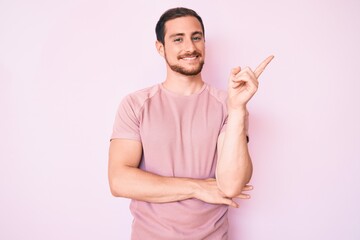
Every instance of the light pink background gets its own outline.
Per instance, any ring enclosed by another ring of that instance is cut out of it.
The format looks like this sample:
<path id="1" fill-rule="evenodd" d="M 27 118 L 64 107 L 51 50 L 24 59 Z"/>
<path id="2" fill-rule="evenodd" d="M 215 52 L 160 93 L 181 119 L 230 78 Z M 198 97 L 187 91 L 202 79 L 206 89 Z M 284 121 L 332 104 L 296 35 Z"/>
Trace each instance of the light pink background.
<path id="1" fill-rule="evenodd" d="M 356 0 L 234 1 L 99 1 L 71 0 L 57 1 L 35 0 L 1 0 L 0 6 L 0 239 L 8 240 L 13 239 L 61 240 L 68 239 L 106 240 L 129 239 L 132 218 L 128 209 L 129 200 L 111 197 L 107 181 L 107 157 L 109 138 L 117 105 L 126 93 L 164 81 L 165 69 L 163 59 L 156 53 L 154 45 L 155 38 L 154 27 L 159 16 L 167 8 L 178 6 L 194 8 L 203 18 L 206 29 L 207 59 L 204 74 L 207 81 L 224 89 L 230 69 L 237 65 L 254 67 L 271 53 L 277 56 L 263 74 L 259 91 L 249 106 L 251 117 L 250 144 L 255 170 L 252 183 L 255 187 L 250 201 L 240 201 L 241 209 L 231 210 L 231 239 L 260 240 L 319 240 L 360 239 L 360 94 L 360 2 Z"/>

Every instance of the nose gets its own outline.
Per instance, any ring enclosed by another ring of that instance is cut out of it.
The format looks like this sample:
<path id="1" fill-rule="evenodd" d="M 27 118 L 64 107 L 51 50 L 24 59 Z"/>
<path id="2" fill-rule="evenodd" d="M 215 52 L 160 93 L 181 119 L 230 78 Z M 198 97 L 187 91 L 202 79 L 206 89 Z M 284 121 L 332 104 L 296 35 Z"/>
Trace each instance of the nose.
<path id="1" fill-rule="evenodd" d="M 185 42 L 185 47 L 184 45 L 185 49 L 184 50 L 189 52 L 193 52 L 196 48 L 194 42 L 193 43 L 192 39 L 187 39 Z"/>

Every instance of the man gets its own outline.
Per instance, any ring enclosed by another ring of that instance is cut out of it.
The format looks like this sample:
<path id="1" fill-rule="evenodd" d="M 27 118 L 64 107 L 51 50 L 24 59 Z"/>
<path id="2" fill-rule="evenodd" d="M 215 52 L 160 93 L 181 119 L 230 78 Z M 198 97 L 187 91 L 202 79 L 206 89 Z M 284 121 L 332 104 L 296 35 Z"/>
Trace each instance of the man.
<path id="1" fill-rule="evenodd" d="M 114 196 L 132 199 L 130 207 L 133 217 L 132 239 L 150 240 L 173 239 L 227 239 L 228 223 L 227 218 L 228 206 L 239 207 L 233 198 L 250 198 L 243 191 L 251 190 L 252 186 L 246 185 L 252 176 L 252 165 L 247 145 L 247 114 L 246 105 L 257 90 L 259 76 L 273 57 L 269 56 L 254 72 L 249 68 L 234 68 L 230 74 L 228 92 L 224 92 L 211 87 L 202 80 L 201 73 L 205 57 L 205 39 L 203 22 L 198 14 L 192 10 L 184 8 L 176 8 L 166 11 L 160 18 L 156 27 L 156 47 L 159 54 L 165 59 L 167 73 L 165 81 L 160 84 L 135 92 L 125 97 L 119 107 L 115 120 L 109 153 L 109 179 L 111 191 Z"/>

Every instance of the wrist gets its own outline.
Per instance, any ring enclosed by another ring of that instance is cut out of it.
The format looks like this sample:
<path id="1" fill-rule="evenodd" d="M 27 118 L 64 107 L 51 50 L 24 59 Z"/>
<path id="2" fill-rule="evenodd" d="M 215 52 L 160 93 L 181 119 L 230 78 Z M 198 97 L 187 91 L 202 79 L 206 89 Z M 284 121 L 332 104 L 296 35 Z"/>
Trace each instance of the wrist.
<path id="1" fill-rule="evenodd" d="M 243 134 L 246 135 L 246 138 L 248 138 L 247 135 L 248 131 L 248 116 L 249 114 L 247 110 L 241 109 L 235 109 L 237 110 L 232 110 L 228 112 L 227 127 L 231 132 L 236 133 L 243 135 Z M 248 139 L 246 139 L 247 141 L 248 143 Z"/>
<path id="2" fill-rule="evenodd" d="M 198 200 L 199 196 L 199 191 L 201 190 L 200 188 L 199 181 L 196 179 L 186 178 L 185 180 L 188 187 L 189 193 L 188 191 L 189 198 L 197 198 Z"/>
<path id="3" fill-rule="evenodd" d="M 231 125 L 241 126 L 246 127 L 246 123 L 248 116 L 248 111 L 243 109 L 239 109 L 235 110 L 232 110 L 228 111 L 228 118 L 227 123 Z"/>
<path id="4" fill-rule="evenodd" d="M 246 111 L 246 105 L 248 104 L 244 103 L 237 103 L 231 100 L 230 96 L 227 100 L 227 105 L 228 111 Z"/>
<path id="5" fill-rule="evenodd" d="M 242 105 L 235 107 L 229 106 L 229 103 L 228 106 L 228 114 L 241 115 L 239 116 L 243 115 L 247 115 L 248 112 L 247 109 L 246 105 Z"/>

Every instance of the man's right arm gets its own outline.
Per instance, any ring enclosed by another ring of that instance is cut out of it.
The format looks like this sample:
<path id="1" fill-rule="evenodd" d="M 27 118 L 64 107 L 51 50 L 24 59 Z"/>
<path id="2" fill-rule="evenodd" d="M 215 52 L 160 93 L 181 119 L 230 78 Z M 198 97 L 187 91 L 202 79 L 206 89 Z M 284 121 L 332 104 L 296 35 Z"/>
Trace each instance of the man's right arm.
<path id="1" fill-rule="evenodd" d="M 114 139 L 110 142 L 108 173 L 111 192 L 115 197 L 123 197 L 138 200 L 157 203 L 173 202 L 192 198 L 196 198 L 205 202 L 216 204 L 224 204 L 235 207 L 239 206 L 232 199 L 228 198 L 219 190 L 215 179 L 206 179 L 206 180 L 186 178 L 168 177 L 161 176 L 147 172 L 138 168 L 142 154 L 142 146 L 139 141 L 123 139 Z M 248 194 L 241 194 L 239 198 L 248 198 Z M 243 190 L 251 190 L 249 188 Z"/>

